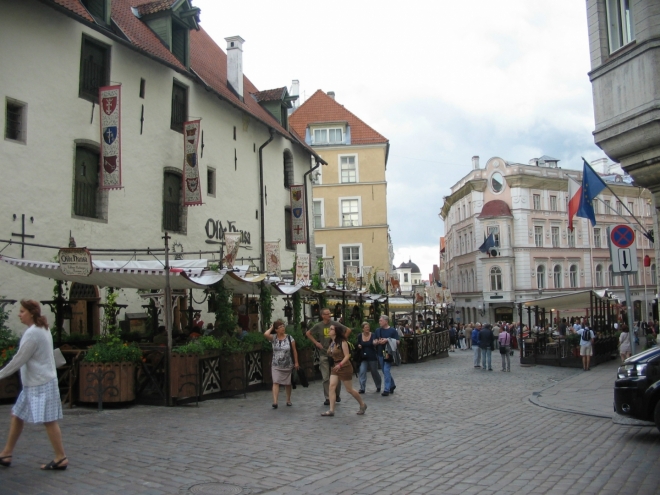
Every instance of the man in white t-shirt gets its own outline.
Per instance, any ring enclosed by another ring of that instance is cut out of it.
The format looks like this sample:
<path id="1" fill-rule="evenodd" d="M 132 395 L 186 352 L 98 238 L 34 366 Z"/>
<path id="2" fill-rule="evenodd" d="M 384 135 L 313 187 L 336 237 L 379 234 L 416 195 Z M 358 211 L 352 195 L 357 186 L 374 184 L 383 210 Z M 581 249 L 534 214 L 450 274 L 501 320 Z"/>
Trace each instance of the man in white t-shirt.
<path id="1" fill-rule="evenodd" d="M 586 325 L 585 328 L 577 331 L 580 336 L 580 355 L 582 356 L 583 366 L 584 371 L 590 371 L 590 359 L 593 354 L 593 347 L 594 333 Z"/>

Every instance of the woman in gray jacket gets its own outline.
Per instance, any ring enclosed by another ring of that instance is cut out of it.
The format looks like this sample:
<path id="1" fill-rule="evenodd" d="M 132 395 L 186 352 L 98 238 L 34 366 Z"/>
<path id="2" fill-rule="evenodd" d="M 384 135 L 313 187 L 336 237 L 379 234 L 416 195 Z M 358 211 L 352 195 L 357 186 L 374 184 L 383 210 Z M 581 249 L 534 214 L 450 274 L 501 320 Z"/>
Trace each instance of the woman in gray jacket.
<path id="1" fill-rule="evenodd" d="M 40 468 L 44 470 L 66 470 L 68 463 L 62 441 L 62 437 L 58 422 L 63 417 L 59 392 L 56 368 L 53 352 L 53 341 L 45 317 L 41 315 L 41 309 L 39 303 L 33 300 L 22 300 L 20 304 L 19 320 L 28 327 L 21 338 L 18 352 L 13 358 L 0 372 L 0 379 L 10 376 L 20 369 L 23 388 L 13 407 L 9 432 L 5 447 L 0 453 L 0 466 L 10 467 L 14 448 L 23 430 L 24 422 L 39 424 L 43 423 L 55 453 L 54 459 Z"/>

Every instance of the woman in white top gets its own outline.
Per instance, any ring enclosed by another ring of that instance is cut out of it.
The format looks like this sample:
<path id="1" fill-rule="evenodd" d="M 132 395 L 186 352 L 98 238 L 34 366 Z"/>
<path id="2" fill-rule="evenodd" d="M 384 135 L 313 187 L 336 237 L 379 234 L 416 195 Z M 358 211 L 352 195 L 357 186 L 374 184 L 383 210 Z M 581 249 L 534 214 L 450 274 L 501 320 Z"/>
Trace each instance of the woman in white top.
<path id="1" fill-rule="evenodd" d="M 619 351 L 622 362 L 631 356 L 631 344 L 630 340 L 631 336 L 627 325 L 623 324 L 624 325 L 620 325 L 621 333 L 619 339 Z"/>
<path id="2" fill-rule="evenodd" d="M 18 352 L 13 358 L 0 372 L 0 379 L 10 376 L 20 369 L 23 388 L 12 410 L 10 428 L 5 447 L 0 453 L 0 466 L 10 467 L 14 448 L 22 432 L 25 421 L 32 423 L 43 423 L 55 453 L 54 459 L 40 468 L 44 470 L 64 470 L 69 465 L 64 451 L 61 432 L 57 421 L 63 417 L 53 350 L 53 343 L 46 318 L 42 316 L 39 303 L 33 300 L 22 300 L 20 304 L 19 320 L 28 327 L 21 338 Z"/>

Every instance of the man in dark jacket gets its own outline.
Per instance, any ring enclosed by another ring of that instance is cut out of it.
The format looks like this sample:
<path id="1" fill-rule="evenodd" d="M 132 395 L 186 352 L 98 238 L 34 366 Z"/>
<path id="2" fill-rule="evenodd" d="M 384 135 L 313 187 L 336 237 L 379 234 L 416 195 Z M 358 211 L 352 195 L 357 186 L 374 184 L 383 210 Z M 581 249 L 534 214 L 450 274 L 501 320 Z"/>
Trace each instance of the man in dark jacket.
<path id="1" fill-rule="evenodd" d="M 485 324 L 482 329 L 479 333 L 479 347 L 481 351 L 481 355 L 482 367 L 483 370 L 493 371 L 491 363 L 493 345 L 494 337 L 490 324 Z"/>

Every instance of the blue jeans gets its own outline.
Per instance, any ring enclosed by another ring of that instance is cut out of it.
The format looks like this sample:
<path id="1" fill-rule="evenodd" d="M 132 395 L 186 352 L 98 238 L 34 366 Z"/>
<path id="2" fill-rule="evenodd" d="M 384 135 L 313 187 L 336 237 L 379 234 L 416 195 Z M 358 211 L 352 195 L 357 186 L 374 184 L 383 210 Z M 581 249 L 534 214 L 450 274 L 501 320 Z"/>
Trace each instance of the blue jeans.
<path id="1" fill-rule="evenodd" d="M 474 345 L 473 346 L 473 359 L 474 367 L 479 367 L 481 362 L 481 350 L 478 346 Z"/>
<path id="2" fill-rule="evenodd" d="M 390 392 L 392 388 L 396 386 L 393 378 L 391 375 L 391 363 L 385 362 L 383 356 L 378 356 L 379 363 L 383 371 L 384 379 L 384 392 Z"/>
<path id="3" fill-rule="evenodd" d="M 378 371 L 378 361 L 370 361 L 364 360 L 360 363 L 359 374 L 359 382 L 360 390 L 365 390 L 367 378 L 367 370 L 370 370 L 373 379 L 377 389 L 380 390 L 381 388 L 381 379 L 380 375 Z"/>
<path id="4" fill-rule="evenodd" d="M 490 348 L 490 347 L 486 348 L 481 348 L 481 352 L 482 368 L 485 369 L 492 369 L 491 359 L 492 357 L 492 352 Z"/>

